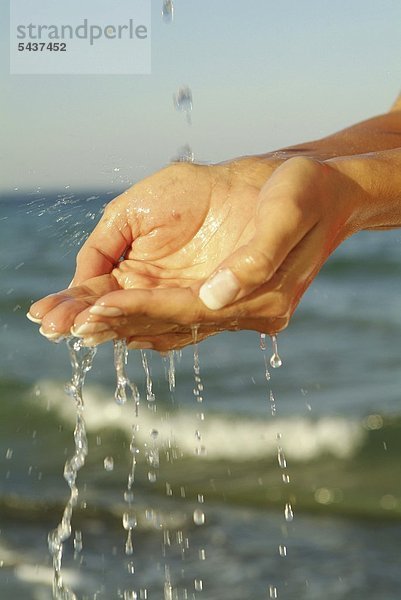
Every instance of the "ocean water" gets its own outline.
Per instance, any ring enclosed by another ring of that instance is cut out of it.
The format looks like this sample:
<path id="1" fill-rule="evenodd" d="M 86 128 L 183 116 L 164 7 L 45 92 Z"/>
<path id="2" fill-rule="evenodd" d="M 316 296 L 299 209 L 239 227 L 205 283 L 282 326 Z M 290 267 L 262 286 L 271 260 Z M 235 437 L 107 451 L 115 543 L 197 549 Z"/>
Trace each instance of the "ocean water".
<path id="1" fill-rule="evenodd" d="M 132 403 L 119 407 L 114 400 L 115 376 L 111 343 L 99 349 L 83 392 L 90 453 L 78 476 L 79 502 L 73 517 L 71 539 L 65 543 L 63 577 L 79 599 L 148 598 L 152 600 L 191 598 L 210 600 L 263 600 L 272 597 L 295 600 L 398 599 L 401 582 L 401 231 L 364 232 L 348 240 L 332 256 L 304 298 L 288 329 L 278 337 L 283 366 L 266 382 L 264 359 L 256 332 L 222 334 L 199 345 L 204 421 L 199 421 L 200 406 L 194 395 L 193 348 L 176 355 L 176 389 L 168 389 L 168 359 L 147 351 L 156 401 L 146 402 L 146 379 L 139 351 L 129 352 L 128 373 L 140 389 L 141 401 L 138 419 Z M 63 477 L 64 462 L 73 454 L 74 404 L 62 391 L 71 374 L 66 345 L 47 342 L 24 316 L 33 300 L 69 284 L 77 248 L 93 225 L 110 194 L 63 193 L 45 197 L 37 194 L 0 198 L 0 394 L 0 599 L 50 600 L 52 573 L 46 534 L 58 524 L 70 491 Z M 124 499 L 131 463 L 130 442 L 133 424 L 137 426 L 136 437 L 139 452 L 133 488 L 137 526 L 133 531 L 133 555 L 126 556 L 122 516 L 127 506 Z M 286 461 L 290 483 L 284 484 L 277 456 L 278 444 Z M 156 481 L 149 480 L 149 454 L 159 455 Z M 74 554 L 73 539 L 76 531 L 82 532 L 83 550 Z M 293 506 L 294 520 L 285 521 L 284 504 Z M 205 523 L 194 523 L 194 511 L 203 511 Z M 272 416 L 270 390 L 274 393 L 276 413 Z M 194 433 L 201 430 L 201 443 Z"/>

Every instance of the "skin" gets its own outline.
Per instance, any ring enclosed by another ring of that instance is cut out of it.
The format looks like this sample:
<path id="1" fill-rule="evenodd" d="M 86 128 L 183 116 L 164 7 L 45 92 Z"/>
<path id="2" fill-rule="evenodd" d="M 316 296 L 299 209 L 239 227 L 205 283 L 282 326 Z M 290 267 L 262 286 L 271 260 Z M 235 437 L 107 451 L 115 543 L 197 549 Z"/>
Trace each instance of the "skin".
<path id="1" fill-rule="evenodd" d="M 275 334 L 285 328 L 302 296 L 328 257 L 343 240 L 361 229 L 377 229 L 401 226 L 401 121 L 401 108 L 399 100 L 388 113 L 356 125 L 324 139 L 261 156 L 247 157 L 218 165 L 173 164 L 132 187 L 108 205 L 102 218 L 78 254 L 76 272 L 69 288 L 40 300 L 31 306 L 29 317 L 41 324 L 41 332 L 52 340 L 72 333 L 82 336 L 86 345 L 94 345 L 115 338 L 126 338 L 132 347 L 152 347 L 162 352 L 194 342 L 194 324 L 197 341 L 224 330 L 249 329 Z M 236 285 L 235 293 L 222 309 L 210 310 L 199 298 L 200 288 L 211 275 L 227 271 L 233 274 Z"/>

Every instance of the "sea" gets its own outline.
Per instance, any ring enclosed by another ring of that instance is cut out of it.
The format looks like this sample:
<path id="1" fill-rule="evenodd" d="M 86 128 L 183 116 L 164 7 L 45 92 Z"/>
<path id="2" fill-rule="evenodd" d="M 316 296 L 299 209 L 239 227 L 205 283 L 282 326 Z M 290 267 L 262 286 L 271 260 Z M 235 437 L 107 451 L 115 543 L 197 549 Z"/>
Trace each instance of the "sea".
<path id="1" fill-rule="evenodd" d="M 62 572 L 66 600 L 143 600 L 265 600 L 270 598 L 300 600 L 399 600 L 401 585 L 401 230 L 357 233 L 335 251 L 305 295 L 288 328 L 277 337 L 282 365 L 271 369 L 272 340 L 266 335 L 264 350 L 258 333 L 249 331 L 222 334 L 164 357 L 153 351 L 129 351 L 126 371 L 140 392 L 139 407 L 130 396 L 124 406 L 115 401 L 116 373 L 112 341 L 99 348 L 82 390 L 89 453 L 77 477 L 79 497 L 71 519 L 71 535 L 63 544 Z M 111 193 L 63 190 L 51 194 L 11 192 L 0 199 L 0 600 L 52 600 L 53 568 L 46 538 L 60 521 L 71 491 L 63 477 L 64 463 L 74 455 L 75 404 L 64 389 L 72 374 L 67 343 L 49 343 L 25 316 L 32 301 L 67 286 L 73 273 L 76 252 L 98 219 Z M 127 484 L 135 460 L 135 476 Z M 127 533 L 133 543 L 127 554 Z"/>

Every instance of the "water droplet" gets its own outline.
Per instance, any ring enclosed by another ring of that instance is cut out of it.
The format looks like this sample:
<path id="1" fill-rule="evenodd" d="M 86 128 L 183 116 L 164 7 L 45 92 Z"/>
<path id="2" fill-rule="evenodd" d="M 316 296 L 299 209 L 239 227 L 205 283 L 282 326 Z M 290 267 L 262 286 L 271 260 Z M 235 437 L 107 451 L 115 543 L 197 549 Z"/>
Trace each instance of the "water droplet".
<path id="1" fill-rule="evenodd" d="M 279 545 L 279 555 L 282 557 L 286 557 L 287 555 L 287 547 L 284 545 Z"/>
<path id="2" fill-rule="evenodd" d="M 202 494 L 198 494 L 197 499 L 199 503 L 204 503 L 204 495 Z"/>
<path id="3" fill-rule="evenodd" d="M 174 9 L 173 0 L 164 0 L 163 3 L 162 9 L 162 13 L 163 21 L 168 24 L 172 23 L 174 18 Z"/>
<path id="4" fill-rule="evenodd" d="M 288 523 L 289 522 L 293 521 L 294 517 L 294 516 L 291 504 L 290 503 L 286 503 L 284 511 L 285 519 Z"/>
<path id="5" fill-rule="evenodd" d="M 127 565 L 127 569 L 129 574 L 134 574 L 135 572 L 135 566 L 133 562 L 131 560 Z"/>
<path id="6" fill-rule="evenodd" d="M 287 467 L 287 463 L 285 455 L 283 449 L 279 446 L 277 450 L 277 455 L 279 466 L 284 469 Z"/>
<path id="7" fill-rule="evenodd" d="M 269 596 L 267 596 L 271 599 L 275 599 L 278 598 L 278 592 L 276 587 L 272 585 L 270 585 L 268 590 Z"/>
<path id="8" fill-rule="evenodd" d="M 273 348 L 273 353 L 270 359 L 270 365 L 274 368 L 278 368 L 282 366 L 282 361 L 278 353 L 278 349 L 277 336 L 273 335 L 271 335 L 272 346 Z"/>
<path id="9" fill-rule="evenodd" d="M 153 483 L 157 481 L 157 474 L 153 471 L 149 471 L 148 474 L 148 478 L 149 482 Z"/>
<path id="10" fill-rule="evenodd" d="M 132 503 L 134 499 L 134 495 L 132 491 L 130 490 L 126 490 L 124 493 L 124 500 L 128 503 Z"/>
<path id="11" fill-rule="evenodd" d="M 199 552 L 199 559 L 202 561 L 206 560 L 206 553 L 205 549 L 200 549 Z"/>
<path id="12" fill-rule="evenodd" d="M 114 461 L 113 457 L 109 456 L 104 458 L 104 469 L 107 471 L 113 471 L 114 467 Z"/>
<path id="13" fill-rule="evenodd" d="M 174 105 L 176 110 L 186 112 L 188 114 L 192 111 L 193 107 L 192 90 L 187 86 L 181 86 L 178 90 L 174 96 Z"/>
<path id="14" fill-rule="evenodd" d="M 126 555 L 132 555 L 133 553 L 132 534 L 132 529 L 129 529 L 127 539 L 125 546 L 125 551 Z"/>
<path id="15" fill-rule="evenodd" d="M 204 524 L 205 522 L 205 515 L 203 511 L 199 509 L 195 509 L 193 515 L 193 520 L 195 524 L 199 526 Z"/>
<path id="16" fill-rule="evenodd" d="M 13 450 L 10 448 L 8 448 L 6 452 L 6 455 L 5 456 L 7 460 L 10 460 L 12 458 L 13 454 Z"/>
<path id="17" fill-rule="evenodd" d="M 140 600 L 147 600 L 148 598 L 148 594 L 146 589 L 140 589 Z"/>
<path id="18" fill-rule="evenodd" d="M 124 529 L 129 530 L 134 529 L 137 525 L 137 519 L 135 513 L 126 511 L 123 515 L 123 525 Z"/>
<path id="19" fill-rule="evenodd" d="M 265 333 L 261 333 L 260 336 L 260 349 L 263 351 L 267 350 L 266 349 L 266 335 Z"/>
<path id="20" fill-rule="evenodd" d="M 284 473 L 282 475 L 282 479 L 283 483 L 287 484 L 290 483 L 290 478 L 288 474 Z"/>
<path id="21" fill-rule="evenodd" d="M 74 547 L 74 549 L 76 553 L 80 553 L 81 552 L 83 547 L 82 538 L 82 532 L 76 529 L 73 543 Z"/>
<path id="22" fill-rule="evenodd" d="M 195 579 L 194 581 L 194 585 L 195 591 L 202 591 L 203 589 L 203 581 L 200 579 Z"/>
<path id="23" fill-rule="evenodd" d="M 126 600 L 137 600 L 138 597 L 136 592 L 133 590 L 125 590 L 124 592 L 123 599 Z"/>

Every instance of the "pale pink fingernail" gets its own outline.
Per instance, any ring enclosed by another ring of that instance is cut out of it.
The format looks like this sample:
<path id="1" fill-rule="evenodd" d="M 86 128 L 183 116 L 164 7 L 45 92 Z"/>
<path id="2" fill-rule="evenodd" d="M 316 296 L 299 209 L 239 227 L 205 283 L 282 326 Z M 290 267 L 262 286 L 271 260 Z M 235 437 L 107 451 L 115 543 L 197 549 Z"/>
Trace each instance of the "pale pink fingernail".
<path id="1" fill-rule="evenodd" d="M 27 318 L 32 322 L 36 324 L 41 324 L 42 320 L 42 319 L 37 318 L 33 316 L 28 312 L 26 315 Z"/>
<path id="2" fill-rule="evenodd" d="M 116 317 L 121 316 L 125 313 L 122 310 L 116 307 L 112 307 L 100 305 L 93 305 L 89 310 L 90 314 L 95 315 L 97 315 L 107 317 Z"/>
<path id="3" fill-rule="evenodd" d="M 226 268 L 227 269 L 221 269 L 202 285 L 199 292 L 199 298 L 206 306 L 208 308 L 212 310 L 217 310 L 222 308 L 234 300 L 240 290 L 240 284 L 230 269 Z"/>
<path id="4" fill-rule="evenodd" d="M 82 339 L 82 345 L 85 347 L 91 347 L 96 346 L 100 344 L 117 338 L 118 336 L 116 333 L 109 330 L 109 331 L 104 333 L 100 333 L 96 335 L 86 337 Z"/>
<path id="5" fill-rule="evenodd" d="M 72 326 L 71 331 L 72 335 L 77 337 L 81 337 L 85 335 L 99 333 L 110 329 L 109 325 L 105 323 L 85 323 L 77 327 Z"/>
<path id="6" fill-rule="evenodd" d="M 41 335 L 45 337 L 49 340 L 53 341 L 58 340 L 64 337 L 64 335 L 58 332 L 45 332 L 42 327 L 40 327 L 39 332 Z"/>
<path id="7" fill-rule="evenodd" d="M 154 345 L 148 342 L 132 341 L 127 346 L 128 349 L 153 349 Z"/>

